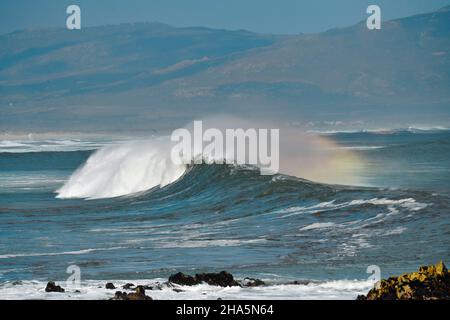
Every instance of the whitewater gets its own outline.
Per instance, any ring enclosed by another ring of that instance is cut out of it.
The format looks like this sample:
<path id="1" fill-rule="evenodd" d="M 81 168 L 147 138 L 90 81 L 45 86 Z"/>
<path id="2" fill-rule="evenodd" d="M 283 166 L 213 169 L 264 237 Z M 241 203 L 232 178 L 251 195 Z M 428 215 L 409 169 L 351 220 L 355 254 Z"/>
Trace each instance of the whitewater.
<path id="1" fill-rule="evenodd" d="M 171 145 L 161 139 L 156 139 L 145 141 L 134 141 L 112 146 L 107 146 L 94 153 L 79 170 L 74 173 L 63 187 L 57 190 L 58 198 L 86 198 L 90 199 L 115 197 L 145 191 L 157 186 L 163 187 L 177 180 L 185 173 L 187 166 L 182 164 L 176 166 L 170 158 Z"/>

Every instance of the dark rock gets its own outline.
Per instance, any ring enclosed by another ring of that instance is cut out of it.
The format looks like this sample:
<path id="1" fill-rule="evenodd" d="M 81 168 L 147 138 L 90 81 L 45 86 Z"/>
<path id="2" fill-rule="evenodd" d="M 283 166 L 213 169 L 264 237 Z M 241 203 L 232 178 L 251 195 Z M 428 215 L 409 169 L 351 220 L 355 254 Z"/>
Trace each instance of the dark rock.
<path id="1" fill-rule="evenodd" d="M 131 287 L 135 287 L 136 286 L 132 283 L 128 283 L 124 285 L 123 284 L 122 288 L 128 290 L 133 288 Z"/>
<path id="2" fill-rule="evenodd" d="M 115 293 L 114 297 L 109 300 L 151 300 L 153 299 L 145 294 L 145 290 L 143 286 L 137 286 L 135 292 L 129 293 L 118 291 Z"/>
<path id="3" fill-rule="evenodd" d="M 243 282 L 242 283 L 243 286 L 248 287 L 264 286 L 265 284 L 265 282 L 259 279 L 253 278 L 244 278 Z"/>
<path id="4" fill-rule="evenodd" d="M 127 295 L 129 300 L 151 300 L 153 299 L 145 294 L 145 290 L 143 286 L 139 285 L 140 286 L 137 286 L 134 293 L 130 293 Z"/>
<path id="5" fill-rule="evenodd" d="M 180 272 L 177 273 L 172 275 L 168 278 L 169 282 L 177 284 L 182 285 L 192 286 L 201 283 L 193 277 L 189 275 L 186 275 Z"/>
<path id="6" fill-rule="evenodd" d="M 386 280 L 382 280 L 375 285 L 375 288 L 371 289 L 366 296 L 362 295 L 357 296 L 357 300 L 432 300 L 441 299 L 450 300 L 450 274 L 442 261 L 437 264 L 429 266 L 423 266 L 419 268 L 418 272 L 404 274 L 398 277 L 391 277 Z"/>
<path id="7" fill-rule="evenodd" d="M 311 281 L 305 280 L 295 280 L 290 282 L 284 283 L 287 285 L 307 285 L 311 283 Z"/>
<path id="8" fill-rule="evenodd" d="M 195 277 L 185 274 L 180 272 L 170 276 L 169 278 L 169 282 L 181 285 L 191 286 L 196 285 L 202 283 L 206 283 L 210 285 L 225 287 L 230 286 L 241 286 L 238 282 L 234 280 L 233 276 L 229 273 L 225 271 L 221 271 L 220 273 L 206 273 L 196 274 Z"/>
<path id="9" fill-rule="evenodd" d="M 112 289 L 110 290 L 116 289 L 116 288 L 113 283 L 109 282 L 107 284 L 106 282 L 105 288 L 108 289 Z"/>
<path id="10" fill-rule="evenodd" d="M 231 286 L 240 286 L 238 282 L 234 280 L 233 276 L 229 273 L 225 271 L 221 271 L 220 273 L 208 273 L 196 274 L 195 276 L 195 280 L 199 282 L 204 282 L 210 285 L 212 285 L 224 287 Z"/>
<path id="11" fill-rule="evenodd" d="M 128 297 L 128 296 L 126 292 L 116 291 L 114 297 L 109 300 L 129 300 Z"/>
<path id="12" fill-rule="evenodd" d="M 61 293 L 66 291 L 60 286 L 55 284 L 55 283 L 51 281 L 47 283 L 45 290 L 45 292 L 59 292 Z"/>
<path id="13" fill-rule="evenodd" d="M 145 285 L 143 286 L 145 290 L 161 290 L 163 289 L 163 285 L 158 283 L 156 283 L 156 284 L 152 286 L 150 285 Z"/>
<path id="14" fill-rule="evenodd" d="M 184 292 L 184 290 L 177 288 L 176 288 L 171 289 L 175 292 L 180 293 L 180 292 Z"/>

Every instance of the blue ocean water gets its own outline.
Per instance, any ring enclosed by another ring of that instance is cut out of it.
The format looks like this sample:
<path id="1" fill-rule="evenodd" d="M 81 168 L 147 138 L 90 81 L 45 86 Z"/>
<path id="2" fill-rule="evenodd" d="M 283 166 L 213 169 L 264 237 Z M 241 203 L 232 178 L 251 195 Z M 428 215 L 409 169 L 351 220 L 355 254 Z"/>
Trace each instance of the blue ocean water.
<path id="1" fill-rule="evenodd" d="M 254 168 L 225 165 L 196 165 L 188 169 L 179 180 L 164 187 L 119 197 L 93 200 L 56 198 L 55 191 L 63 185 L 75 170 L 86 162 L 98 146 L 94 143 L 79 142 L 72 148 L 41 148 L 21 143 L 3 142 L 0 154 L 0 283 L 23 280 L 67 279 L 66 267 L 75 264 L 81 268 L 83 279 L 144 279 L 165 278 L 177 271 L 190 273 L 226 270 L 239 277 L 247 276 L 283 280 L 320 280 L 367 279 L 366 269 L 370 265 L 380 266 L 382 277 L 414 270 L 420 265 L 439 261 L 450 262 L 450 132 L 442 130 L 427 132 L 398 131 L 387 133 L 356 132 L 327 135 L 343 148 L 351 150 L 365 160 L 362 176 L 367 183 L 363 186 L 343 186 L 322 184 L 284 175 L 262 176 Z"/>

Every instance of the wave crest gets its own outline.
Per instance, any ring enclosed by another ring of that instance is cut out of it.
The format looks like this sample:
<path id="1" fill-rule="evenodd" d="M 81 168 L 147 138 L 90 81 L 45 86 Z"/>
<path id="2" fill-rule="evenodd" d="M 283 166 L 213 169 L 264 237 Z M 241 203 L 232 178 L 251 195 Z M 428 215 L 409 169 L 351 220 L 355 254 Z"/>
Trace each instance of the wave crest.
<path id="1" fill-rule="evenodd" d="M 110 198 L 144 191 L 156 187 L 163 187 L 179 179 L 185 172 L 187 168 L 185 165 L 175 165 L 170 159 L 170 146 L 164 140 L 154 140 L 152 141 L 135 141 L 117 145 L 107 146 L 97 151 L 91 155 L 84 165 L 72 174 L 68 181 L 57 191 L 57 198 L 84 198 L 89 199 Z"/>

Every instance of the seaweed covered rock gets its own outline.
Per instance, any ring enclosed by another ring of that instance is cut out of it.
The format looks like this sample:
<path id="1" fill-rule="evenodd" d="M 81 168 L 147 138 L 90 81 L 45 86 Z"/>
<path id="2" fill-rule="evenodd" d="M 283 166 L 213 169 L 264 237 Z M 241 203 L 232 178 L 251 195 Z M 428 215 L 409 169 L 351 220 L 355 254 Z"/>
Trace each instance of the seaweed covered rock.
<path id="1" fill-rule="evenodd" d="M 135 290 L 135 292 L 129 293 L 118 291 L 115 293 L 114 297 L 109 300 L 151 300 L 153 299 L 145 294 L 145 290 L 143 286 L 137 286 Z"/>
<path id="2" fill-rule="evenodd" d="M 222 271 L 218 273 L 208 273 L 196 274 L 195 277 L 188 275 L 184 274 L 180 272 L 169 277 L 169 282 L 181 285 L 185 285 L 190 286 L 202 283 L 204 282 L 210 285 L 225 287 L 230 286 L 239 286 L 239 282 L 235 281 L 233 275 L 225 271 Z"/>
<path id="3" fill-rule="evenodd" d="M 371 289 L 366 296 L 362 295 L 357 298 L 359 300 L 421 300 L 450 299 L 450 274 L 442 261 L 435 265 L 419 267 L 418 272 L 404 274 L 398 277 L 391 277 L 386 280 L 382 280 L 376 284 L 375 288 Z"/>
<path id="4" fill-rule="evenodd" d="M 128 294 L 126 292 L 116 291 L 114 297 L 110 298 L 110 300 L 129 300 L 128 298 Z"/>

